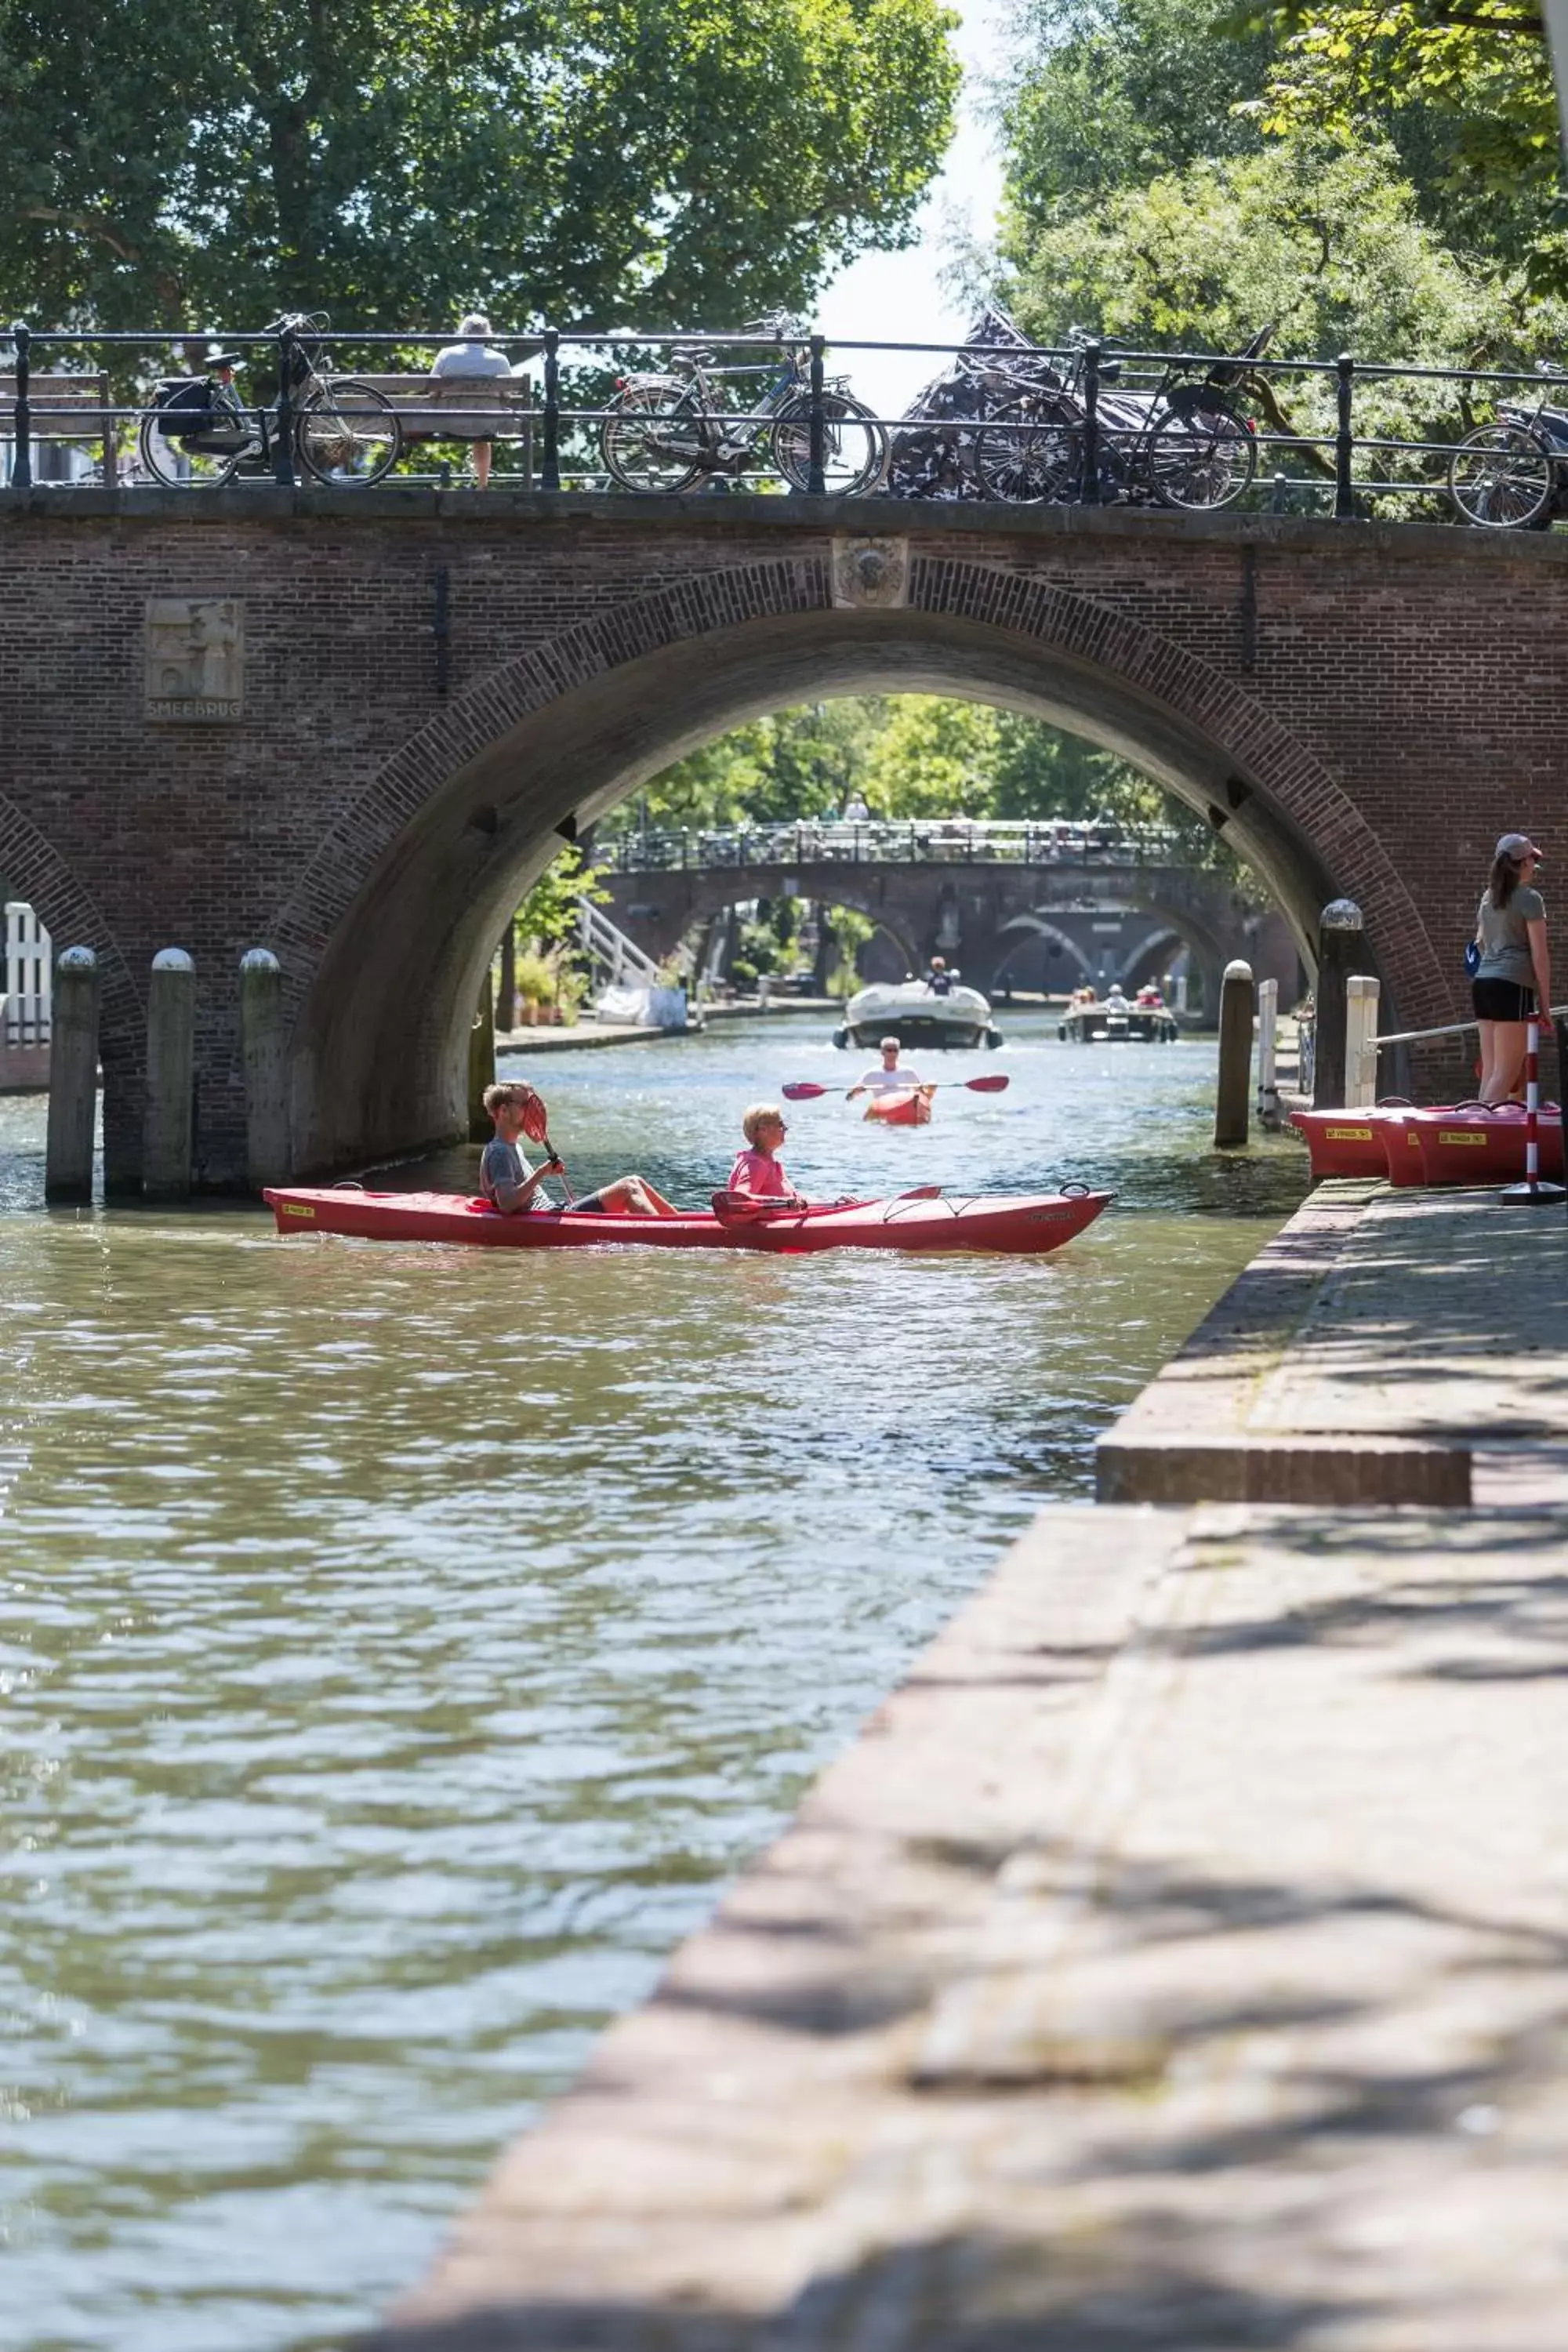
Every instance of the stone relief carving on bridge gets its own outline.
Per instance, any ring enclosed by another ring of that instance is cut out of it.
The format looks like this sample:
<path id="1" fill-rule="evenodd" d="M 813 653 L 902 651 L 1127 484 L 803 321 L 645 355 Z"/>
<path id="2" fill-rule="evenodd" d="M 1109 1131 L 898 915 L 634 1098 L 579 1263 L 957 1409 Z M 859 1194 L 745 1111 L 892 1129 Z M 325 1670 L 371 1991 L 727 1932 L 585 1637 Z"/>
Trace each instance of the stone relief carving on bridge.
<path id="1" fill-rule="evenodd" d="M 224 723 L 237 721 L 243 717 L 244 604 L 237 598 L 154 597 L 147 599 L 145 624 L 145 712 L 148 719 Z"/>
<path id="2" fill-rule="evenodd" d="M 895 609 L 906 605 L 908 596 L 909 541 L 904 538 L 858 536 L 836 536 L 832 548 L 832 596 L 835 606 Z"/>

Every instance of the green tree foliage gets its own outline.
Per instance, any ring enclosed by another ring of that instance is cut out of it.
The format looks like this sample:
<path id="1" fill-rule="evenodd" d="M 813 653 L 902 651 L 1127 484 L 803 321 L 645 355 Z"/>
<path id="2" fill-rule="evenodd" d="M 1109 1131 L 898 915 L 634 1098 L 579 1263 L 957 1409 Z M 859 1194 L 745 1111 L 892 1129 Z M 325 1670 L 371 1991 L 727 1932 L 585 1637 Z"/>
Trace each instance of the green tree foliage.
<path id="1" fill-rule="evenodd" d="M 1280 46 L 1257 113 L 1263 129 L 1277 135 L 1313 134 L 1355 144 L 1370 121 L 1384 125 L 1419 189 L 1423 214 L 1459 247 L 1526 267 L 1535 285 L 1568 288 L 1568 253 L 1560 228 L 1560 132 L 1542 12 L 1529 0 L 1288 0 L 1253 21 L 1253 39 L 1262 25 L 1273 28 Z"/>
<path id="2" fill-rule="evenodd" d="M 769 714 L 701 747 L 653 779 L 638 801 L 624 803 L 606 821 L 606 831 L 626 832 L 639 823 L 644 802 L 650 824 L 719 829 L 745 821 L 781 822 L 837 815 L 857 786 L 866 757 L 883 720 L 885 706 L 877 698 L 858 698 L 802 706 Z"/>
<path id="3" fill-rule="evenodd" d="M 9 310 L 47 324 L 255 323 L 275 308 L 328 306 L 341 323 L 441 327 L 478 299 L 501 320 L 683 325 L 807 302 L 827 274 L 863 247 L 900 244 L 946 144 L 958 70 L 947 39 L 954 17 L 930 0 L 289 0 L 210 22 L 142 0 L 0 0 L 0 268 Z"/>
<path id="4" fill-rule="evenodd" d="M 1110 816 L 1125 824 L 1161 823 L 1176 826 L 1193 857 L 1225 862 L 1226 853 L 1205 822 L 1127 761 L 1039 720 L 969 700 L 918 696 L 848 698 L 783 710 L 716 740 L 654 778 L 645 793 L 649 824 L 718 830 L 748 821 L 784 823 L 837 816 L 858 793 L 875 818 L 918 821 L 947 816 L 1042 821 Z M 606 823 L 605 831 L 635 831 L 642 814 L 637 803 L 626 803 Z"/>
<path id="5" fill-rule="evenodd" d="M 1190 166 L 1112 193 L 1094 213 L 1065 215 L 1034 234 L 1013 290 L 1022 321 L 1048 340 L 1077 320 L 1127 341 L 1234 350 L 1260 324 L 1275 323 L 1277 351 L 1317 356 L 1349 349 L 1363 359 L 1432 364 L 1533 355 L 1563 330 L 1563 314 L 1536 305 L 1519 274 L 1468 268 L 1422 218 L 1416 194 L 1388 143 L 1367 137 L 1348 149 L 1308 137 L 1276 140 L 1254 153 Z"/>
<path id="6" fill-rule="evenodd" d="M 519 906 L 514 919 L 518 937 L 543 953 L 568 947 L 576 939 L 580 901 L 584 898 L 600 904 L 611 897 L 602 879 L 607 868 L 588 863 L 575 844 L 563 846 Z"/>
<path id="7" fill-rule="evenodd" d="M 1241 101 L 1262 97 L 1278 48 L 1272 29 L 1265 23 L 1226 37 L 1215 8 L 1194 7 L 1192 0 L 1032 0 L 1018 19 L 1017 50 L 1000 105 L 1006 163 L 1003 250 L 1016 259 L 1026 255 L 1034 233 L 1063 214 L 1086 209 L 1112 193 L 1205 159 L 1251 152 L 1261 142 L 1258 124 L 1241 110 Z"/>

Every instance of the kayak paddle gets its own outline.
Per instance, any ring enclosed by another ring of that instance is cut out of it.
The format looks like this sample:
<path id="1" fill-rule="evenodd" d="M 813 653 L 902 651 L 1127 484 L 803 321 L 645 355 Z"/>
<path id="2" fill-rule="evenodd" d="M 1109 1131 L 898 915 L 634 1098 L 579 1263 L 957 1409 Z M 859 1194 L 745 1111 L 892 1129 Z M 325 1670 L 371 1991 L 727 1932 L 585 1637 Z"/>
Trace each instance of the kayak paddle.
<path id="1" fill-rule="evenodd" d="M 940 1082 L 912 1081 L 910 1090 L 934 1091 L 938 1086 L 957 1086 L 981 1093 L 998 1093 L 1007 1088 L 1011 1080 L 1005 1073 L 992 1073 L 966 1080 Z M 788 1082 L 781 1087 L 783 1097 L 792 1101 L 815 1099 L 841 1090 L 815 1082 Z"/>

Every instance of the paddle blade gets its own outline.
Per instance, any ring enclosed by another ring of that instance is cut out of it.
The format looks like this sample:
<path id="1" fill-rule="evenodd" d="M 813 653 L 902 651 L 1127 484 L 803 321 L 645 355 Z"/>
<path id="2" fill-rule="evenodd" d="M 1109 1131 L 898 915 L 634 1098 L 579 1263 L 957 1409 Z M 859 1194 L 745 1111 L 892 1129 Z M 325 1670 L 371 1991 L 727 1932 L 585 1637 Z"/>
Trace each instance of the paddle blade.
<path id="1" fill-rule="evenodd" d="M 998 1093 L 1006 1089 L 1011 1082 L 1007 1074 L 995 1073 L 979 1076 L 961 1083 L 970 1090 L 984 1093 Z"/>
<path id="2" fill-rule="evenodd" d="M 825 1086 L 815 1082 L 788 1082 L 780 1088 L 784 1098 L 792 1101 L 816 1099 L 825 1096 L 831 1090 Z"/>

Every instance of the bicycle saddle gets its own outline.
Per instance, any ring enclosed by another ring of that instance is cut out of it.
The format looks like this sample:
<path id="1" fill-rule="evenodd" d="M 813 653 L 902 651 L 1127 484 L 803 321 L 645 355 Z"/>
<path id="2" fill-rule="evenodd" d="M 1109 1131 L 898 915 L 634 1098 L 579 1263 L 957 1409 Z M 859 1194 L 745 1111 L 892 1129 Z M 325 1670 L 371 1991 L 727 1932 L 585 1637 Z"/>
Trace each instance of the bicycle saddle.
<path id="1" fill-rule="evenodd" d="M 205 365 L 208 370 L 233 369 L 244 365 L 247 354 L 241 352 L 211 352 L 205 355 Z"/>

